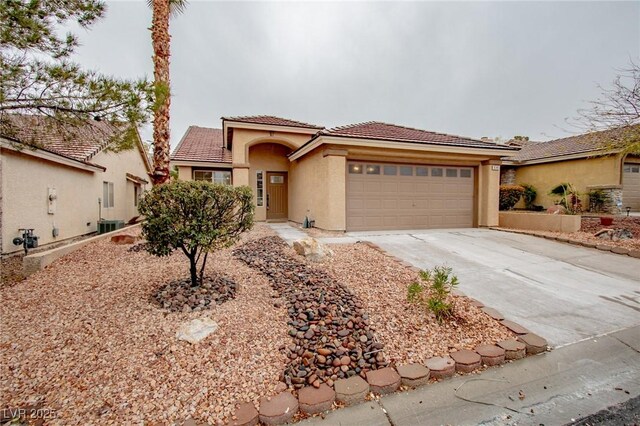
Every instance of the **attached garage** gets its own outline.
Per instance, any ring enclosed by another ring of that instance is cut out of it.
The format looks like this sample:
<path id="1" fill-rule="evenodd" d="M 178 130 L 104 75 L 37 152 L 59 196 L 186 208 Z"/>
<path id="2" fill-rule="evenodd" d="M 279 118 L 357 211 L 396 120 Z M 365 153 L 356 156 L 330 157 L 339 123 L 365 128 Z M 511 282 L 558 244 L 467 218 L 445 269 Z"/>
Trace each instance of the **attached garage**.
<path id="1" fill-rule="evenodd" d="M 623 169 L 623 208 L 630 207 L 633 212 L 640 211 L 640 163 L 625 163 Z"/>
<path id="2" fill-rule="evenodd" d="M 371 230 L 453 228 L 474 227 L 475 183 L 474 168 L 440 165 L 401 164 L 347 161 L 346 212 L 346 227 L 348 231 Z"/>

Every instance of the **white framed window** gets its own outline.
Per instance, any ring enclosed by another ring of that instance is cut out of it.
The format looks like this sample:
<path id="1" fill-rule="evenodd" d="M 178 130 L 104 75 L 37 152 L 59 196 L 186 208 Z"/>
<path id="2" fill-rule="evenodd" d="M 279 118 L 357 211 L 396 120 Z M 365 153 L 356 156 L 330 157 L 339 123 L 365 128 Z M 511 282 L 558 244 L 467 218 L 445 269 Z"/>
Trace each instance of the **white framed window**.
<path id="1" fill-rule="evenodd" d="M 220 184 L 231 185 L 232 180 L 231 175 L 231 171 L 221 170 L 193 170 L 193 179 L 197 181 L 207 181 Z"/>
<path id="2" fill-rule="evenodd" d="M 112 182 L 103 181 L 103 207 L 106 208 L 110 208 L 114 207 L 114 183 Z"/>
<path id="3" fill-rule="evenodd" d="M 259 206 L 263 206 L 264 192 L 264 175 L 263 171 L 257 171 L 256 174 L 256 205 Z"/>
<path id="4" fill-rule="evenodd" d="M 139 203 L 141 197 L 142 191 L 141 185 L 136 183 L 135 185 L 134 183 L 134 206 L 137 207 Z"/>

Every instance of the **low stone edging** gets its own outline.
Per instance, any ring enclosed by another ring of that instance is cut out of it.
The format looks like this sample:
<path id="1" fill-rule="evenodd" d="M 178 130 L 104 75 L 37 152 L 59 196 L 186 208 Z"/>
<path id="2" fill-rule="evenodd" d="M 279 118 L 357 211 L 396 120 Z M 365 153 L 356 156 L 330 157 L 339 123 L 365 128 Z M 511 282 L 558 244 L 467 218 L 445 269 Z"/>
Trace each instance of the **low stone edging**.
<path id="1" fill-rule="evenodd" d="M 36 272 L 43 269 L 56 260 L 85 246 L 85 245 L 121 234 L 125 234 L 133 229 L 140 226 L 140 224 L 134 224 L 114 231 L 98 235 L 58 247 L 44 251 L 26 255 L 23 259 L 23 273 L 26 277 Z M 118 241 L 117 244 L 127 243 L 123 241 Z"/>
<path id="2" fill-rule="evenodd" d="M 406 388 L 413 388 L 453 377 L 456 372 L 469 374 L 483 367 L 495 366 L 549 350 L 546 340 L 516 323 L 505 319 L 497 310 L 486 307 L 479 301 L 474 300 L 474 305 L 480 308 L 485 314 L 498 321 L 517 335 L 517 339 L 508 339 L 492 345 L 480 345 L 473 350 L 462 350 L 450 353 L 448 357 L 434 357 L 427 360 L 424 365 L 417 363 L 400 365 L 395 368 L 390 366 L 368 371 L 365 378 L 358 375 L 336 380 L 331 386 L 324 383 L 319 387 L 309 386 L 299 389 L 297 398 L 287 389 L 282 390 L 275 396 L 261 398 L 258 411 L 252 403 L 241 403 L 232 416 L 229 424 L 237 426 L 253 426 L 261 422 L 268 425 L 284 424 L 293 420 L 299 411 L 307 415 L 318 414 L 330 410 L 336 401 L 342 405 L 350 405 L 364 402 L 370 393 L 378 395 L 388 394 Z M 385 254 L 393 260 L 416 272 L 420 269 L 385 252 L 378 246 L 369 242 L 361 242 L 366 245 Z M 455 297 L 468 297 L 456 289 Z"/>
<path id="3" fill-rule="evenodd" d="M 580 246 L 590 248 L 621 255 L 626 255 L 635 258 L 640 258 L 640 249 L 629 249 L 622 247 L 618 247 L 605 244 L 598 244 L 591 242 L 582 241 L 563 236 L 553 236 L 530 230 L 509 229 L 498 227 L 491 227 L 492 230 L 528 235 Z"/>

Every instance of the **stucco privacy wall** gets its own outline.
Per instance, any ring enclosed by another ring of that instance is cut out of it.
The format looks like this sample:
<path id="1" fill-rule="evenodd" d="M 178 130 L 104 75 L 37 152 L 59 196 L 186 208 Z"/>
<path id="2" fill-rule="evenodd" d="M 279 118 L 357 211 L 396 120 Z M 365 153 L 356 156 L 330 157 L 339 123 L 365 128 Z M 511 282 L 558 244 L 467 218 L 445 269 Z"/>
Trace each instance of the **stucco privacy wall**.
<path id="1" fill-rule="evenodd" d="M 537 189 L 537 196 L 534 203 L 546 207 L 555 204 L 557 198 L 548 194 L 553 187 L 565 182 L 572 183 L 580 193 L 587 193 L 590 186 L 611 185 L 621 185 L 621 159 L 619 155 L 612 155 L 603 157 L 589 158 L 537 164 L 518 166 L 516 170 L 516 184 L 531 184 Z M 524 208 L 522 201 L 515 207 Z"/>
<path id="2" fill-rule="evenodd" d="M 257 197 L 256 191 L 257 185 L 257 171 L 263 171 L 263 182 L 265 194 L 265 198 L 262 206 L 256 206 L 255 215 L 255 219 L 259 221 L 266 221 L 266 204 L 267 172 L 289 172 L 289 162 L 286 156 L 291 152 L 291 149 L 282 145 L 271 143 L 261 143 L 263 144 L 254 145 L 249 148 L 249 162 L 250 166 L 249 173 L 249 184 L 253 192 L 253 200 L 256 205 Z M 288 206 L 292 205 L 291 191 L 289 191 L 288 197 Z"/>
<path id="3" fill-rule="evenodd" d="M 65 166 L 34 157 L 25 153 L 2 149 L 2 252 L 7 253 L 22 250 L 12 244 L 12 238 L 19 236 L 18 229 L 26 227 L 34 229 L 41 245 L 63 240 L 96 231 L 99 218 L 98 198 L 103 198 L 102 181 L 114 182 L 114 208 L 103 209 L 102 218 L 107 219 L 119 219 L 127 221 L 137 214 L 134 203 L 133 184 L 125 178 L 127 172 L 148 180 L 147 170 L 139 153 L 136 149 L 119 153 L 99 153 L 91 160 L 107 168 L 106 172 L 93 172 Z M 48 214 L 47 191 L 49 187 L 55 188 L 57 193 L 56 208 L 55 214 Z M 51 231 L 55 225 L 59 230 L 58 238 L 54 238 Z"/>

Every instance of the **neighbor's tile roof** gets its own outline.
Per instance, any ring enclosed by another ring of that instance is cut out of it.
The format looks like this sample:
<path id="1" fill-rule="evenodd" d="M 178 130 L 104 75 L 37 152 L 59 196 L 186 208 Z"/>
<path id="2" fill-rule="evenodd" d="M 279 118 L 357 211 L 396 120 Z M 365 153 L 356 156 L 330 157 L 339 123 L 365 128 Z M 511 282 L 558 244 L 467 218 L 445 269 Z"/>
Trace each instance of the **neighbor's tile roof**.
<path id="1" fill-rule="evenodd" d="M 441 133 L 434 132 L 402 126 L 373 121 L 343 126 L 321 131 L 320 133 L 325 135 L 334 136 L 392 141 L 457 146 L 476 148 L 483 148 L 511 150 L 515 148 L 504 145 L 500 145 L 492 142 Z"/>
<path id="2" fill-rule="evenodd" d="M 635 126 L 630 128 L 593 132 L 580 135 L 543 142 L 529 142 L 523 145 L 522 149 L 513 155 L 503 158 L 506 160 L 516 162 L 524 162 L 578 154 L 586 154 L 601 151 L 610 148 L 615 148 L 619 142 L 624 133 L 629 130 L 637 132 L 640 128 L 640 126 Z"/>
<path id="3" fill-rule="evenodd" d="M 184 161 L 199 161 L 203 162 L 232 163 L 232 156 L 231 151 L 223 147 L 223 134 L 221 129 L 209 128 L 194 126 L 190 126 L 185 133 L 183 137 L 171 156 L 171 160 Z"/>
<path id="4" fill-rule="evenodd" d="M 316 125 L 298 121 L 278 117 L 272 116 L 260 115 L 258 116 L 251 116 L 229 117 L 222 117 L 223 120 L 241 122 L 257 124 L 272 125 L 281 126 L 298 127 L 319 129 L 323 129 L 325 127 Z"/>
<path id="5" fill-rule="evenodd" d="M 20 143 L 60 155 L 64 157 L 89 164 L 90 159 L 109 145 L 110 138 L 118 132 L 118 128 L 113 124 L 106 121 L 90 121 L 75 125 L 67 124 L 62 125 L 51 117 L 30 115 L 8 114 L 3 117 L 3 133 L 10 139 Z"/>

